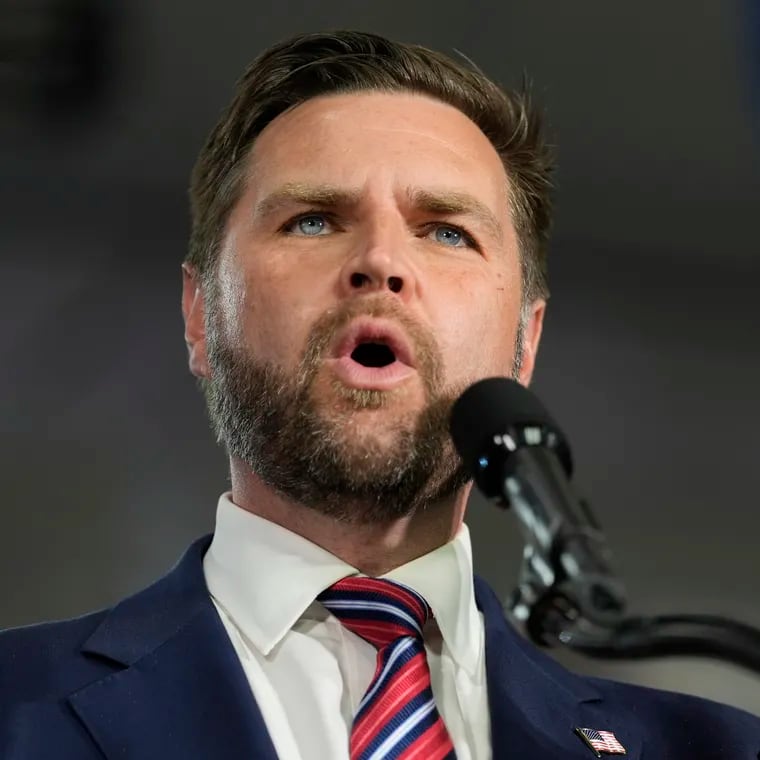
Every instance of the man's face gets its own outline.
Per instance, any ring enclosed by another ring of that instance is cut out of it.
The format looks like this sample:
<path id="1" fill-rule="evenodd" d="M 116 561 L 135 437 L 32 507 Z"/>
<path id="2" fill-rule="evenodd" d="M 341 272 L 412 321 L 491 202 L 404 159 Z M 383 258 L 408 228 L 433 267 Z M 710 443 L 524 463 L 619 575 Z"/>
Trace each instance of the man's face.
<path id="1" fill-rule="evenodd" d="M 507 176 L 491 143 L 469 119 L 453 107 L 413 94 L 363 93 L 315 98 L 277 117 L 258 137 L 251 152 L 244 192 L 230 214 L 220 255 L 216 300 L 206 304 L 206 334 L 191 351 L 192 370 L 210 380 L 209 405 L 221 437 L 246 439 L 226 445 L 280 492 L 324 510 L 324 500 L 373 501 L 377 504 L 396 497 L 401 512 L 461 486 L 465 479 L 447 436 L 447 418 L 452 400 L 470 383 L 487 376 L 513 374 L 521 308 L 521 279 L 517 240 L 509 209 Z M 529 381 L 544 307 L 540 304 L 529 312 L 520 380 Z M 401 471 L 415 464 L 414 484 Z"/>

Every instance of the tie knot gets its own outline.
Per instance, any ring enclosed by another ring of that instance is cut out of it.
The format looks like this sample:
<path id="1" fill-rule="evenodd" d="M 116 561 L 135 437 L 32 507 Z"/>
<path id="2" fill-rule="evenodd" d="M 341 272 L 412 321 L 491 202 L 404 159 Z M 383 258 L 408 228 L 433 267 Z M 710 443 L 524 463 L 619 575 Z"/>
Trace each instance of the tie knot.
<path id="1" fill-rule="evenodd" d="M 403 637 L 411 637 L 421 640 L 423 626 L 432 615 L 432 611 L 423 597 L 409 587 L 391 580 L 360 577 L 348 577 L 337 582 L 318 596 L 318 600 L 350 630 L 374 645 L 379 649 Z"/>

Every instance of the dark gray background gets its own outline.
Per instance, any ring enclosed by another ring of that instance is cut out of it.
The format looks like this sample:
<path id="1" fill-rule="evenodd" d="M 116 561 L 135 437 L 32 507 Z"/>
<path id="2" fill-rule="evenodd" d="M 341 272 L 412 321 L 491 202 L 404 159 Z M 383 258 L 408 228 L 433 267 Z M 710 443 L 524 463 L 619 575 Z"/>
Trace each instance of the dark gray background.
<path id="1" fill-rule="evenodd" d="M 195 155 L 244 66 L 263 46 L 296 32 L 349 26 L 468 55 L 493 77 L 510 86 L 527 70 L 547 111 L 560 156 L 557 227 L 551 254 L 552 298 L 535 385 L 574 443 L 578 481 L 603 521 L 635 611 L 714 611 L 759 625 L 757 537 L 760 520 L 757 426 L 760 418 L 757 298 L 760 137 L 750 75 L 747 5 L 737 1 L 547 2 L 486 3 L 218 2 L 131 0 L 114 12 L 113 71 L 104 108 L 71 115 L 42 114 L 17 103 L 0 109 L 0 253 L 2 336 L 0 347 L 0 425 L 3 550 L 0 556 L 0 627 L 77 614 L 113 602 L 168 569 L 191 539 L 212 528 L 216 497 L 228 485 L 225 463 L 207 431 L 202 401 L 186 368 L 179 307 L 180 271 L 188 227 L 184 188 Z M 714 697 L 760 713 L 760 679 L 732 667 L 694 660 L 608 665 L 560 654 L 575 669 Z M 506 597 L 516 578 L 520 542 L 511 516 L 475 498 L 469 516 L 478 568 Z"/>

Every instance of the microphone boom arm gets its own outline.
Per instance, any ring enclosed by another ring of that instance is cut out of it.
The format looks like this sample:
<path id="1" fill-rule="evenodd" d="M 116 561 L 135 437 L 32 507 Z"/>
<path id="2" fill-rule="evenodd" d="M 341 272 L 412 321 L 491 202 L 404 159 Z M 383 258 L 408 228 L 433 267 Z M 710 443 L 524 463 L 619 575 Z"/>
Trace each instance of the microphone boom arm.
<path id="1" fill-rule="evenodd" d="M 519 522 L 525 541 L 520 578 L 508 604 L 511 614 L 535 643 L 545 647 L 562 646 L 590 657 L 609 659 L 638 659 L 669 656 L 697 656 L 722 660 L 760 673 L 760 630 L 722 616 L 677 614 L 646 617 L 625 615 L 626 603 L 622 586 L 611 570 L 609 559 L 610 554 L 600 527 L 586 501 L 576 496 L 574 514 L 555 505 L 562 504 L 561 488 L 552 493 L 536 493 L 536 487 L 546 488 L 546 478 L 534 478 L 531 469 L 541 458 L 544 473 L 560 466 L 550 450 L 534 450 L 520 462 L 519 450 L 511 455 L 512 464 L 504 480 L 502 506 L 511 506 Z M 541 520 L 536 519 L 536 504 L 546 512 Z M 556 483 L 562 483 L 558 469 Z"/>

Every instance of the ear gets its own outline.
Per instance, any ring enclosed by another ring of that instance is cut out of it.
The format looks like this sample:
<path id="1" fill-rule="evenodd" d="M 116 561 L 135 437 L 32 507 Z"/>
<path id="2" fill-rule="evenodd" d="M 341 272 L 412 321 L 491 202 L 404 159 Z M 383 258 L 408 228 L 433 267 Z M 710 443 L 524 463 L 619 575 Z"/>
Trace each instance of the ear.
<path id="1" fill-rule="evenodd" d="M 530 313 L 525 325 L 523 356 L 519 376 L 519 382 L 527 387 L 531 381 L 534 369 L 543 326 L 543 321 L 547 302 L 543 299 L 537 299 L 530 305 Z"/>
<path id="2" fill-rule="evenodd" d="M 182 310 L 185 327 L 184 336 L 188 351 L 189 367 L 193 375 L 206 378 L 210 376 L 207 358 L 205 324 L 205 309 L 204 292 L 194 267 L 188 264 L 182 264 L 183 277 Z"/>

